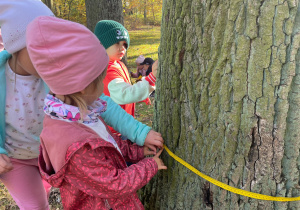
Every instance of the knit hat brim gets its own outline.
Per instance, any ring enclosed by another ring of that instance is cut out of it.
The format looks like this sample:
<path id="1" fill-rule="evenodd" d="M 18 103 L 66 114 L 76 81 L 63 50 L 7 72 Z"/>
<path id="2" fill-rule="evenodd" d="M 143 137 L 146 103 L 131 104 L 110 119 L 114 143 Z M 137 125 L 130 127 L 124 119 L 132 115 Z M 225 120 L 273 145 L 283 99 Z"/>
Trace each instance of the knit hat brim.
<path id="1" fill-rule="evenodd" d="M 126 41 L 128 50 L 130 43 L 130 39 L 128 31 L 127 31 L 123 25 L 115 21 L 109 20 L 102 20 L 97 23 L 94 32 L 102 44 L 105 48 L 106 49 L 115 44 L 121 41 Z"/>

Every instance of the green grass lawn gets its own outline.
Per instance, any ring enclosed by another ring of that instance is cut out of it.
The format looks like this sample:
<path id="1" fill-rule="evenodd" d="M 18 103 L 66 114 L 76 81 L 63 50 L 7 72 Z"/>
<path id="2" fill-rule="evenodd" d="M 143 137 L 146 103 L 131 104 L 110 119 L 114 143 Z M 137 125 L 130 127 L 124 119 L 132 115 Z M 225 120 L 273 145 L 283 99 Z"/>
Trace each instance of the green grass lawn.
<path id="1" fill-rule="evenodd" d="M 136 71 L 136 67 L 135 60 L 139 55 L 143 55 L 146 57 L 150 57 L 155 61 L 158 57 L 158 49 L 160 41 L 160 27 L 143 26 L 135 30 L 129 31 L 130 37 L 130 45 L 127 54 L 128 69 L 134 72 Z M 144 103 L 136 103 L 136 111 L 135 115 L 138 120 L 152 127 L 153 105 L 155 99 L 151 98 L 152 105 L 149 106 Z M 0 183 L 0 210 L 8 210 L 19 209 L 1 182 Z M 57 189 L 53 189 L 50 196 L 50 202 L 52 210 L 62 209 L 60 202 L 60 198 Z"/>
<path id="2" fill-rule="evenodd" d="M 136 67 L 135 60 L 139 55 L 143 55 L 146 57 L 151 57 L 155 61 L 158 57 L 158 49 L 160 41 L 160 27 L 155 26 L 151 27 L 144 26 L 136 30 L 129 31 L 130 39 L 130 45 L 127 52 L 127 59 L 129 70 L 131 70 L 135 72 Z"/>

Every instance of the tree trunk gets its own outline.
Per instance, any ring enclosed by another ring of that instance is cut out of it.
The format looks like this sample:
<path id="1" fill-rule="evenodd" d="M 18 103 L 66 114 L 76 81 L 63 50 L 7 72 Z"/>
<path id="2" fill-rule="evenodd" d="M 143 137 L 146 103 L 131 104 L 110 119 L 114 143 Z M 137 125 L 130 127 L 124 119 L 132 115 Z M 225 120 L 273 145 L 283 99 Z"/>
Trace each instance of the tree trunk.
<path id="1" fill-rule="evenodd" d="M 42 0 L 42 2 L 46 4 L 50 9 L 51 10 L 53 10 L 53 0 Z"/>
<path id="2" fill-rule="evenodd" d="M 144 24 L 147 24 L 147 8 L 148 10 L 147 5 L 147 0 L 144 0 Z"/>
<path id="3" fill-rule="evenodd" d="M 300 140 L 300 10 L 299 0 L 276 1 L 222 0 L 169 0 L 163 2 L 162 34 L 159 52 L 159 65 L 154 118 L 154 128 L 161 132 L 169 149 L 203 173 L 229 185 L 249 191 L 273 196 L 294 197 L 299 196 Z M 141 197 L 146 209 L 300 209 L 300 202 L 277 202 L 257 200 L 234 194 L 209 183 L 178 163 L 164 152 L 163 159 L 168 167 L 168 171 L 159 171 L 158 175 L 143 189 Z"/>
<path id="4" fill-rule="evenodd" d="M 68 18 L 66 19 L 70 20 L 71 9 L 72 7 L 73 0 L 70 0 L 68 3 Z"/>
<path id="5" fill-rule="evenodd" d="M 152 2 L 151 7 L 152 5 L 152 8 L 153 20 L 154 24 L 152 25 L 155 25 L 155 13 L 154 4 L 156 2 Z"/>
<path id="6" fill-rule="evenodd" d="M 94 29 L 97 23 L 101 20 L 113 20 L 118 22 L 124 25 L 123 10 L 122 0 L 85 0 L 86 6 L 87 26 L 94 33 Z M 123 57 L 122 62 L 124 62 L 126 66 L 127 64 L 127 54 Z"/>
<path id="7" fill-rule="evenodd" d="M 92 31 L 94 31 L 95 26 L 99 20 L 114 20 L 124 25 L 123 12 L 122 0 L 85 0 L 86 6 L 87 23 L 87 27 Z"/>

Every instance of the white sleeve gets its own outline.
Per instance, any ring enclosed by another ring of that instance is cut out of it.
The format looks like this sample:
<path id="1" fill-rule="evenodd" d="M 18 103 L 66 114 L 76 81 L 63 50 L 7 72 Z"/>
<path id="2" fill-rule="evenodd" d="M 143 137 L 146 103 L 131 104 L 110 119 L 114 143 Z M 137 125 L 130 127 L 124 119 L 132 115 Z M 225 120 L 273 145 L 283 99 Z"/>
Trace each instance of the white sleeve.
<path id="1" fill-rule="evenodd" d="M 155 87 L 151 86 L 148 81 L 146 81 L 143 77 L 142 81 L 136 83 L 136 84 L 132 85 L 128 84 L 124 80 L 120 78 L 117 78 L 113 80 L 108 84 L 108 91 L 109 89 L 111 99 L 116 103 L 121 105 L 126 104 L 128 104 L 138 102 L 146 99 L 153 90 L 155 90 Z"/>

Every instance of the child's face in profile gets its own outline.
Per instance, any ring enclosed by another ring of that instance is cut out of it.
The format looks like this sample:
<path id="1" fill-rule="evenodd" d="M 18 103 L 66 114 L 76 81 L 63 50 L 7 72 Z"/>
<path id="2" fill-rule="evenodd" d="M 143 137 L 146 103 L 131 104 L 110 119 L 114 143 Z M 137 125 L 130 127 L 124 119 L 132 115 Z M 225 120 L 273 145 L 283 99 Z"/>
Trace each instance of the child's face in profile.
<path id="1" fill-rule="evenodd" d="M 144 66 L 142 65 L 139 64 L 141 63 L 136 62 L 137 68 L 138 70 L 142 70 Z"/>
<path id="2" fill-rule="evenodd" d="M 40 77 L 37 72 L 32 63 L 28 53 L 27 48 L 24 48 L 18 52 L 17 55 L 17 65 L 18 65 L 22 68 L 23 72 L 15 72 L 17 73 L 21 73 L 23 75 L 33 75 L 39 78 L 41 78 Z"/>
<path id="3" fill-rule="evenodd" d="M 150 65 L 146 64 L 144 64 L 143 67 L 144 70 L 148 70 L 148 69 Z"/>
<path id="4" fill-rule="evenodd" d="M 113 45 L 106 49 L 106 51 L 109 57 L 110 61 L 118 61 L 122 59 L 125 54 L 127 49 L 127 45 L 126 41 L 121 41 Z"/>
<path id="5" fill-rule="evenodd" d="M 84 99 L 88 106 L 89 105 L 90 105 L 96 100 L 100 97 L 103 92 L 104 88 L 104 84 L 103 81 L 105 77 L 106 73 L 106 69 L 105 71 L 103 74 L 104 74 L 97 84 L 95 85 L 90 85 L 82 91 L 81 91 L 83 99 Z"/>

